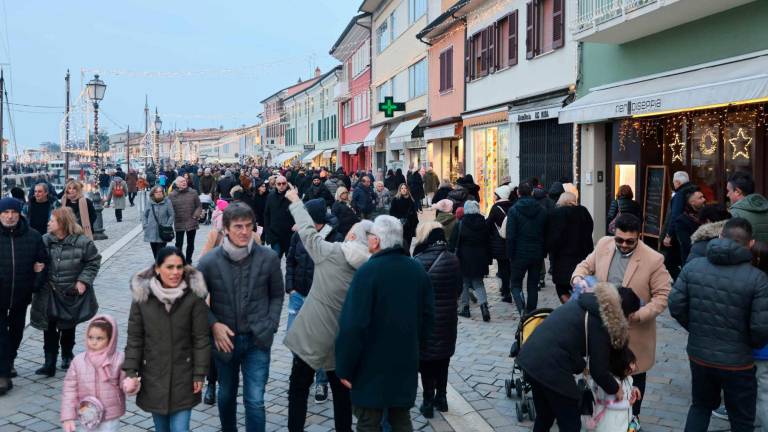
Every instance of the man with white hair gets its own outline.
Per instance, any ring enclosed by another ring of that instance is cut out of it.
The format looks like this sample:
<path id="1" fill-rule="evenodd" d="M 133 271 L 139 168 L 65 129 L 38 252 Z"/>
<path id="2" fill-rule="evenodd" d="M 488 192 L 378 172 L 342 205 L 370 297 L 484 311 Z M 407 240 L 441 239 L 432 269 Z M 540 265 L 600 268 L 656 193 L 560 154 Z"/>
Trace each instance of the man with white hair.
<path id="1" fill-rule="evenodd" d="M 197 191 L 188 187 L 187 180 L 183 177 L 177 177 L 175 180 L 176 189 L 168 196 L 173 206 L 175 218 L 175 246 L 181 251 L 183 247 L 185 234 L 187 241 L 187 246 L 185 256 L 186 263 L 191 264 L 194 250 L 194 245 L 196 232 L 199 227 L 199 219 L 202 212 L 202 205 Z"/>
<path id="2" fill-rule="evenodd" d="M 385 409 L 393 431 L 413 431 L 409 411 L 414 404 L 416 395 L 420 345 L 425 342 L 431 332 L 434 319 L 434 299 L 430 278 L 421 265 L 410 257 L 402 246 L 403 240 L 402 224 L 393 216 L 383 215 L 377 217 L 367 239 L 369 251 L 373 254 L 367 262 L 359 268 L 352 280 L 341 314 L 336 342 L 336 374 L 343 384 L 351 390 L 351 399 L 358 432 L 379 431 Z"/>
<path id="3" fill-rule="evenodd" d="M 675 235 L 676 230 L 675 223 L 676 219 L 683 213 L 686 202 L 686 197 L 691 192 L 698 190 L 698 187 L 690 182 L 688 173 L 684 171 L 678 171 L 673 174 L 673 186 L 675 191 L 670 201 L 669 208 L 663 233 L 663 244 L 667 249 L 665 265 L 674 280 L 677 276 L 683 263 L 678 241 Z"/>

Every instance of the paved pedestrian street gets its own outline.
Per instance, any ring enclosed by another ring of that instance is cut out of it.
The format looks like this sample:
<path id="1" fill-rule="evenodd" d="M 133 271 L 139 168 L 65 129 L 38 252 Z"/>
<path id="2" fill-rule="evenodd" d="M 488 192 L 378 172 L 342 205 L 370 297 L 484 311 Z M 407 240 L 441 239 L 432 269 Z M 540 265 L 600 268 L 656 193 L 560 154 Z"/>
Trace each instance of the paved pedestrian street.
<path id="1" fill-rule="evenodd" d="M 416 407 L 411 410 L 415 429 L 423 431 L 526 431 L 530 429 L 530 422 L 520 424 L 516 421 L 515 400 L 506 398 L 504 384 L 512 370 L 512 359 L 508 358 L 509 349 L 514 339 L 517 317 L 514 306 L 500 301 L 494 265 L 486 281 L 491 305 L 491 323 L 483 323 L 477 305 L 472 307 L 470 319 L 459 318 L 459 337 L 449 376 L 449 412 L 445 416 L 437 412 L 429 422 L 419 414 Z M 61 384 L 65 373 L 59 370 L 54 378 L 37 377 L 33 372 L 43 363 L 42 332 L 29 326 L 26 331 L 16 364 L 20 376 L 14 380 L 14 389 L 0 400 L 0 431 L 39 431 L 60 430 L 59 416 Z M 644 401 L 641 421 L 644 432 L 682 430 L 690 399 L 690 377 L 685 349 L 685 332 L 665 313 L 658 322 L 657 366 L 649 373 L 647 394 Z M 131 300 L 128 284 L 130 276 L 151 265 L 151 250 L 136 228 L 138 211 L 136 207 L 126 209 L 122 224 L 114 223 L 114 210 L 106 209 L 104 215 L 109 240 L 97 242 L 100 252 L 133 234 L 128 243 L 103 263 L 95 284 L 101 312 L 113 315 L 120 325 L 120 347 L 125 345 L 127 316 Z M 281 342 L 285 334 L 286 300 L 278 334 L 273 345 L 270 378 L 266 393 L 267 431 L 287 430 L 288 391 L 291 355 Z M 316 432 L 333 430 L 333 412 L 331 400 L 320 405 L 310 399 L 305 430 Z M 217 408 L 201 404 L 192 413 L 192 429 L 199 432 L 220 430 Z M 154 429 L 150 415 L 137 408 L 130 397 L 127 414 L 122 418 L 122 431 L 141 431 Z M 541 294 L 540 307 L 556 307 L 554 287 L 549 282 Z M 204 243 L 208 228 L 202 226 L 196 237 L 196 257 Z M 714 419 L 710 430 L 727 430 L 727 423 Z M 83 350 L 83 326 L 79 326 L 76 353 Z M 242 401 L 238 407 L 240 423 L 244 425 Z M 432 218 L 431 213 L 425 212 L 421 218 Z"/>

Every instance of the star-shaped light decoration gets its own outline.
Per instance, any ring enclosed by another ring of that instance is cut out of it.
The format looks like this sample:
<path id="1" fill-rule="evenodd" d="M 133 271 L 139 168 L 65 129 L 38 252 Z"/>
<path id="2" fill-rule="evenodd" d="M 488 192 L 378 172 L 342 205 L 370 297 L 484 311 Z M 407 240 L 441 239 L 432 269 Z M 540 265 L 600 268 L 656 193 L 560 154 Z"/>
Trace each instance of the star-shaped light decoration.
<path id="1" fill-rule="evenodd" d="M 717 147 L 718 141 L 717 137 L 711 129 L 707 129 L 705 133 L 701 137 L 699 145 L 699 149 L 701 153 L 708 156 L 713 154 L 717 151 Z M 707 144 L 707 140 L 709 140 L 709 144 Z"/>
<path id="2" fill-rule="evenodd" d="M 676 161 L 683 163 L 683 153 L 685 149 L 685 143 L 681 142 L 679 134 L 675 134 L 675 139 L 673 143 L 668 144 L 669 147 L 672 153 L 672 158 L 671 160 L 673 164 Z"/>
<path id="3" fill-rule="evenodd" d="M 753 138 L 746 135 L 746 134 L 743 128 L 739 128 L 736 137 L 729 139 L 729 143 L 731 144 L 732 148 L 732 160 L 736 160 L 738 157 L 742 157 L 746 159 L 750 159 L 750 155 L 749 148 L 751 145 Z"/>

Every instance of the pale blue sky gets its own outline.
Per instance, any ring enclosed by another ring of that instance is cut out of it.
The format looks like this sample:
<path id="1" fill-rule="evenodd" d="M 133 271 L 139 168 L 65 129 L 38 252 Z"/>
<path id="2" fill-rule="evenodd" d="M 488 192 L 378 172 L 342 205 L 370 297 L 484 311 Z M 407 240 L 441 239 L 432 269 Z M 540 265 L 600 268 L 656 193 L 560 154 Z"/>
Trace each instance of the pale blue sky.
<path id="1" fill-rule="evenodd" d="M 108 87 L 101 108 L 108 118 L 102 117 L 100 127 L 112 133 L 121 131 L 115 123 L 143 131 L 144 96 L 148 93 L 150 108 L 158 105 L 164 128 L 178 128 L 231 127 L 254 123 L 261 108 L 259 101 L 283 87 L 295 83 L 299 76 L 306 79 L 316 64 L 324 71 L 338 62 L 327 54 L 330 48 L 357 10 L 361 0 L 222 0 L 218 1 L 184 0 L 79 0 L 68 2 L 57 0 L 0 0 L 0 63 L 11 63 L 11 70 L 4 66 L 12 103 L 52 106 L 64 106 L 64 78 L 67 68 L 71 69 L 73 100 L 79 92 L 81 69 L 99 69 Z M 19 148 L 37 147 L 43 141 L 59 142 L 59 124 L 64 110 L 11 106 Z M 92 77 L 93 71 L 85 75 L 86 82 Z M 11 135 L 6 122 L 6 139 Z"/>

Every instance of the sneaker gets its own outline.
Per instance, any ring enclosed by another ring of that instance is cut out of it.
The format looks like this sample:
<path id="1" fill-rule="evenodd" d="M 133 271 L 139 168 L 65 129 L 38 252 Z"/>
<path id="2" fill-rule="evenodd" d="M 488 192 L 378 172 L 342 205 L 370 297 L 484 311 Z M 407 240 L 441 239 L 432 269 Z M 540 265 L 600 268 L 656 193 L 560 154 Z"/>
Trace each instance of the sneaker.
<path id="1" fill-rule="evenodd" d="M 328 400 L 328 388 L 327 384 L 323 384 L 323 385 L 319 384 L 315 385 L 315 402 L 318 403 L 322 403 Z"/>
<path id="2" fill-rule="evenodd" d="M 712 411 L 712 415 L 719 419 L 726 420 L 726 421 L 729 419 L 727 411 L 724 405 L 721 405 L 720 407 L 715 410 Z"/>

